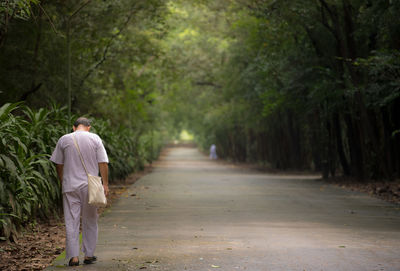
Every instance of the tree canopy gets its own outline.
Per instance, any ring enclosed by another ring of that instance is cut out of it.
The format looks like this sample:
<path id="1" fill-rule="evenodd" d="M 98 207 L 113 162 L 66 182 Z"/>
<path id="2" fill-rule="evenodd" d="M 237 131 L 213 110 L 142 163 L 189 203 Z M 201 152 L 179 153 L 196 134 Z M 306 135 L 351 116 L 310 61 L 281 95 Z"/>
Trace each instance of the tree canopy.
<path id="1" fill-rule="evenodd" d="M 323 172 L 324 176 L 339 174 L 350 175 L 361 179 L 380 178 L 391 179 L 399 175 L 399 82 L 399 21 L 396 17 L 400 7 L 396 1 L 348 1 L 300 0 L 295 1 L 200 1 L 193 3 L 174 1 L 172 13 L 167 19 L 167 24 L 176 26 L 168 34 L 167 43 L 168 55 L 173 57 L 179 75 L 168 86 L 174 97 L 169 101 L 179 106 L 178 113 L 179 121 L 189 128 L 204 148 L 216 142 L 220 156 L 234 160 L 260 162 L 282 169 L 314 169 Z"/>

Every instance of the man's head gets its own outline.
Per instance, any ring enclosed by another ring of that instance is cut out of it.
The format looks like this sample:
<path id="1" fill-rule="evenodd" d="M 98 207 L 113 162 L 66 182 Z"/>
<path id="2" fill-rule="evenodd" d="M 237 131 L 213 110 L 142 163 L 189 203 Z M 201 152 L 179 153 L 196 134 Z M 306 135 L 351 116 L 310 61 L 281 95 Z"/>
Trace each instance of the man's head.
<path id="1" fill-rule="evenodd" d="M 91 127 L 91 121 L 88 119 L 84 117 L 80 117 L 75 121 L 73 125 L 73 129 L 74 131 L 78 130 L 89 131 Z"/>

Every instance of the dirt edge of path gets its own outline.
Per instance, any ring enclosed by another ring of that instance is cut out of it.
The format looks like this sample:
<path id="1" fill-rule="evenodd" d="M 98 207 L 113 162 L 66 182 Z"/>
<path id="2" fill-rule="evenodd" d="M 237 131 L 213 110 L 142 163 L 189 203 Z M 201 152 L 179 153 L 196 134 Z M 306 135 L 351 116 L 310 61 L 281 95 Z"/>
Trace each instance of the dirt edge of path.
<path id="1" fill-rule="evenodd" d="M 31 225 L 21 233 L 18 239 L 14 242 L 0 241 L 0 270 L 8 271 L 25 270 L 42 270 L 51 265 L 54 260 L 65 250 L 65 231 L 63 217 L 52 217 L 47 221 L 41 221 Z M 105 211 L 127 190 L 129 186 L 133 184 L 142 177 L 150 173 L 153 169 L 152 165 L 148 165 L 142 170 L 129 175 L 125 180 L 118 181 L 109 185 L 109 194 L 107 207 L 99 209 L 100 216 Z"/>
<path id="2" fill-rule="evenodd" d="M 370 180 L 362 182 L 354 178 L 344 177 L 332 177 L 327 179 L 321 179 L 322 182 L 329 183 L 347 190 L 360 192 L 369 194 L 371 196 L 391 203 L 400 204 L 400 180 L 386 181 L 380 181 Z"/>

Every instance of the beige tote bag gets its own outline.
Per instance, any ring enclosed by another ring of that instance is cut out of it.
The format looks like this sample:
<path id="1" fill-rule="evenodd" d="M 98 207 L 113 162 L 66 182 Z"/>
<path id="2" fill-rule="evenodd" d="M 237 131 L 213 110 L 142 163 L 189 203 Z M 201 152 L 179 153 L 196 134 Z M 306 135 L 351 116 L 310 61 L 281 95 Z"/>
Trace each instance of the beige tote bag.
<path id="1" fill-rule="evenodd" d="M 88 173 L 87 169 L 84 162 L 83 157 L 81 153 L 78 145 L 74 136 L 75 135 L 72 135 L 75 146 L 78 151 L 81 161 L 87 175 L 88 179 L 88 196 L 89 202 L 88 200 L 89 205 L 92 205 L 98 207 L 105 207 L 107 203 L 107 200 L 105 196 L 104 189 L 103 185 L 102 184 L 101 177 L 97 176 L 94 176 Z"/>

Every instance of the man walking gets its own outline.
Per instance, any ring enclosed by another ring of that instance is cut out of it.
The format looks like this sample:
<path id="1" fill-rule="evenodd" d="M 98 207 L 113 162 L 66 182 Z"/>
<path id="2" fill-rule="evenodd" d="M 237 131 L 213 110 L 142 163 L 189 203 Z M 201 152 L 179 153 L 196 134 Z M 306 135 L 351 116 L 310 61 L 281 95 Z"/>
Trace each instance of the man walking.
<path id="1" fill-rule="evenodd" d="M 79 156 L 77 149 L 74 144 L 74 137 L 79 147 L 89 174 L 98 176 L 99 171 L 102 178 L 104 190 L 106 195 L 108 194 L 108 157 L 102 141 L 98 135 L 89 132 L 91 127 L 90 122 L 87 118 L 80 117 L 75 122 L 73 126 L 73 132 L 65 135 L 60 138 L 52 155 L 50 160 L 56 164 L 57 173 L 62 185 L 63 203 L 66 231 L 66 257 L 69 258 L 69 266 L 79 266 L 79 234 L 80 218 L 82 214 L 82 250 L 85 255 L 84 264 L 91 264 L 97 259 L 94 255 L 95 248 L 97 243 L 98 229 L 97 222 L 98 216 L 96 207 L 88 204 L 88 178 Z"/>
<path id="2" fill-rule="evenodd" d="M 212 160 L 216 160 L 218 157 L 216 151 L 216 145 L 214 144 L 212 144 L 210 148 L 210 159 Z"/>

